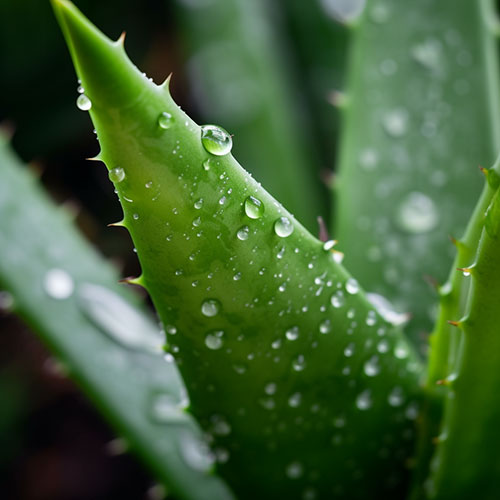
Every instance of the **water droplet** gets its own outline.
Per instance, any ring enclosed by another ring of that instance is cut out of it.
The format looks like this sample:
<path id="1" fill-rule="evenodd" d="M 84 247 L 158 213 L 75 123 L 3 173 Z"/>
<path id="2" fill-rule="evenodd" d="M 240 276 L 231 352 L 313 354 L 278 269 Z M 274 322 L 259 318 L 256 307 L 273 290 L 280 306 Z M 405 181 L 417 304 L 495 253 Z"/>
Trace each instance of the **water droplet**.
<path id="1" fill-rule="evenodd" d="M 347 281 L 345 285 L 346 290 L 349 294 L 354 295 L 358 293 L 360 289 L 358 281 L 354 278 L 350 277 Z"/>
<path id="2" fill-rule="evenodd" d="M 281 346 L 281 339 L 276 339 L 278 340 L 273 341 L 271 345 L 272 348 L 275 349 L 279 349 Z"/>
<path id="3" fill-rule="evenodd" d="M 344 350 L 344 355 L 347 357 L 351 357 L 354 353 L 355 348 L 355 344 L 353 343 L 349 343 Z"/>
<path id="4" fill-rule="evenodd" d="M 188 406 L 189 402 L 185 393 L 180 397 L 164 392 L 153 394 L 150 405 L 151 418 L 158 423 L 176 422 L 186 420 L 185 410 Z"/>
<path id="5" fill-rule="evenodd" d="M 414 60 L 426 68 L 432 70 L 438 70 L 442 66 L 441 59 L 442 46 L 439 40 L 435 39 L 429 39 L 414 46 L 411 50 L 411 54 Z"/>
<path id="6" fill-rule="evenodd" d="M 260 405 L 264 408 L 268 410 L 271 410 L 275 408 L 275 402 L 273 398 L 269 397 L 270 398 L 263 398 L 259 400 Z"/>
<path id="7" fill-rule="evenodd" d="M 294 326 L 286 330 L 285 334 L 287 339 L 291 341 L 292 341 L 296 340 L 299 336 L 299 328 L 296 326 Z"/>
<path id="8" fill-rule="evenodd" d="M 203 199 L 201 198 L 196 201 L 195 200 L 194 207 L 196 209 L 201 209 L 203 205 Z"/>
<path id="9" fill-rule="evenodd" d="M 408 123 L 409 119 L 408 112 L 402 108 L 398 108 L 388 112 L 384 115 L 382 123 L 385 130 L 389 135 L 396 138 L 404 136 L 408 130 Z"/>
<path id="10" fill-rule="evenodd" d="M 375 325 L 376 321 L 376 312 L 372 310 L 370 310 L 367 315 L 366 321 L 365 322 L 367 326 L 371 326 Z"/>
<path id="11" fill-rule="evenodd" d="M 192 222 L 192 224 L 194 227 L 198 227 L 201 223 L 201 217 L 199 217 L 195 218 Z"/>
<path id="12" fill-rule="evenodd" d="M 125 172 L 123 168 L 119 167 L 115 167 L 108 172 L 108 176 L 110 180 L 114 183 L 118 183 L 124 180 L 125 176 Z"/>
<path id="13" fill-rule="evenodd" d="M 136 220 L 140 219 L 139 218 L 139 214 L 135 213 L 133 215 L 133 219 Z"/>
<path id="14" fill-rule="evenodd" d="M 301 403 L 302 399 L 302 397 L 301 393 L 298 393 L 298 392 L 291 395 L 288 400 L 288 403 L 290 407 L 294 408 L 298 407 Z"/>
<path id="15" fill-rule="evenodd" d="M 229 153 L 232 148 L 232 139 L 228 132 L 221 128 L 215 125 L 205 125 L 201 127 L 201 140 L 204 147 L 211 154 L 218 156 L 223 156 Z"/>
<path id="16" fill-rule="evenodd" d="M 167 333 L 171 335 L 175 335 L 177 332 L 177 328 L 173 325 L 166 325 L 165 329 L 166 333 Z"/>
<path id="17" fill-rule="evenodd" d="M 247 369 L 247 366 L 243 364 L 237 364 L 233 365 L 233 368 L 236 372 L 237 373 L 241 375 L 245 373 Z"/>
<path id="18" fill-rule="evenodd" d="M 296 479 L 300 478 L 303 474 L 303 467 L 301 463 L 297 461 L 290 463 L 286 468 L 286 475 L 291 479 Z"/>
<path id="19" fill-rule="evenodd" d="M 186 432 L 180 435 L 180 437 L 178 441 L 179 451 L 186 464 L 195 470 L 200 471 L 208 472 L 214 463 L 214 459 L 206 443 L 205 443 L 190 433 Z"/>
<path id="20" fill-rule="evenodd" d="M 398 386 L 395 386 L 391 392 L 388 397 L 388 401 L 390 405 L 394 407 L 398 407 L 402 405 L 404 402 L 404 393 L 402 388 Z"/>
<path id="21" fill-rule="evenodd" d="M 96 324 L 102 331 L 116 342 L 130 349 L 151 353 L 161 353 L 164 340 L 157 326 L 134 308 L 121 296 L 102 286 L 86 283 L 77 288 L 78 303 L 84 314 Z"/>
<path id="22" fill-rule="evenodd" d="M 333 240 L 327 240 L 323 245 L 323 250 L 328 251 L 330 250 L 336 245 L 337 241 Z"/>
<path id="23" fill-rule="evenodd" d="M 401 228 L 406 231 L 411 233 L 418 234 L 430 231 L 436 227 L 438 223 L 439 217 L 435 204 L 428 196 L 420 192 L 413 191 L 409 193 L 405 198 L 400 205 L 398 213 L 397 221 Z"/>
<path id="24" fill-rule="evenodd" d="M 204 316 L 209 317 L 213 317 L 217 315 L 220 309 L 220 302 L 216 299 L 207 299 L 205 300 L 204 300 L 201 307 L 201 311 Z"/>
<path id="25" fill-rule="evenodd" d="M 292 364 L 293 369 L 298 372 L 304 370 L 306 366 L 304 355 L 298 355 L 294 360 Z"/>
<path id="26" fill-rule="evenodd" d="M 237 238 L 242 241 L 247 240 L 249 236 L 249 227 L 247 226 L 242 226 L 237 232 Z"/>
<path id="27" fill-rule="evenodd" d="M 291 221 L 286 217 L 281 217 L 275 221 L 274 226 L 274 230 L 276 234 L 280 237 L 287 237 L 291 235 L 294 231 L 294 227 Z"/>
<path id="28" fill-rule="evenodd" d="M 394 349 L 394 354 L 396 358 L 400 359 L 404 359 L 408 357 L 409 355 L 409 349 L 407 344 L 403 341 L 399 341 L 396 345 Z"/>
<path id="29" fill-rule="evenodd" d="M 377 351 L 382 354 L 388 352 L 389 350 L 389 343 L 386 339 L 382 339 L 377 345 Z"/>
<path id="30" fill-rule="evenodd" d="M 322 321 L 319 326 L 319 331 L 323 334 L 327 334 L 331 332 L 331 322 L 329 319 L 325 319 L 327 320 Z"/>
<path id="31" fill-rule="evenodd" d="M 325 13 L 333 19 L 342 22 L 349 22 L 354 20 L 359 17 L 365 6 L 366 0 L 320 0 L 320 3 Z"/>
<path id="32" fill-rule="evenodd" d="M 54 299 L 61 300 L 69 298 L 72 294 L 74 290 L 74 282 L 71 276 L 66 271 L 57 268 L 53 268 L 46 272 L 43 282 L 43 286 L 47 294 Z"/>
<path id="33" fill-rule="evenodd" d="M 364 367 L 364 372 L 367 376 L 372 377 L 377 376 L 380 372 L 380 368 L 378 356 L 372 356 L 369 360 L 365 362 Z"/>
<path id="34" fill-rule="evenodd" d="M 205 344 L 208 348 L 212 350 L 216 350 L 220 349 L 223 345 L 224 341 L 223 340 L 224 333 L 221 329 L 217 331 L 213 331 L 207 334 L 205 338 Z"/>
<path id="35" fill-rule="evenodd" d="M 261 200 L 250 195 L 245 201 L 244 206 L 245 212 L 248 217 L 252 219 L 258 219 L 263 216 L 265 208 Z"/>
<path id="36" fill-rule="evenodd" d="M 92 105 L 92 103 L 90 99 L 84 94 L 80 94 L 76 101 L 77 108 L 83 111 L 87 111 L 91 109 Z"/>
<path id="37" fill-rule="evenodd" d="M 211 168 L 213 165 L 215 168 L 216 163 L 211 159 L 209 158 L 202 162 L 203 169 L 208 172 Z"/>
<path id="38" fill-rule="evenodd" d="M 231 426 L 223 416 L 219 415 L 213 415 L 211 418 L 212 430 L 215 435 L 222 436 L 228 436 L 231 432 Z"/>
<path id="39" fill-rule="evenodd" d="M 83 86 L 82 85 L 78 85 L 77 90 L 77 91 L 79 94 L 83 94 L 85 91 Z"/>
<path id="40" fill-rule="evenodd" d="M 376 308 L 378 312 L 384 319 L 386 321 L 394 325 L 400 325 L 408 321 L 408 315 L 404 313 L 400 313 L 394 310 L 393 305 L 383 296 L 378 294 L 372 293 L 367 293 L 366 297 L 371 304 Z"/>
<path id="41" fill-rule="evenodd" d="M 270 383 L 266 385 L 264 389 L 265 393 L 269 395 L 273 395 L 276 393 L 277 385 L 274 383 Z"/>
<path id="42" fill-rule="evenodd" d="M 360 410 L 366 410 L 370 409 L 373 403 L 370 389 L 366 389 L 357 396 L 356 401 L 356 407 Z"/>
<path id="43" fill-rule="evenodd" d="M 339 308 L 343 306 L 345 302 L 345 298 L 343 293 L 340 289 L 332 295 L 330 300 L 333 307 L 335 308 Z"/>
<path id="44" fill-rule="evenodd" d="M 174 122 L 174 118 L 173 117 L 170 113 L 166 112 L 161 112 L 158 118 L 158 123 L 159 127 L 163 129 L 167 129 L 171 127 Z"/>

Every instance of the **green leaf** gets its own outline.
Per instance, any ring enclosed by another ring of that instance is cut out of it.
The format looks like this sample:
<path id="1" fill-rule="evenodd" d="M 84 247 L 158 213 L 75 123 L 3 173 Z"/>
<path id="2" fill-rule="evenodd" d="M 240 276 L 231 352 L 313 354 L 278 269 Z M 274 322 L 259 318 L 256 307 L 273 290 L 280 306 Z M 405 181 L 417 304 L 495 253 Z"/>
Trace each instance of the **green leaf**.
<path id="1" fill-rule="evenodd" d="M 496 58 L 492 37 L 481 15 L 481 2 L 445 0 L 438 3 L 395 0 L 374 0 L 369 2 L 359 25 L 354 28 L 348 87 L 348 98 L 339 160 L 337 226 L 335 235 L 346 250 L 346 264 L 356 271 L 366 289 L 386 296 L 398 309 L 413 314 L 408 330 L 415 343 L 422 346 L 434 320 L 436 296 L 423 278 L 428 275 L 442 284 L 455 251 L 446 236 L 461 234 L 481 190 L 481 177 L 477 170 L 477 164 L 491 164 L 496 156 L 500 138 L 497 89 L 490 84 L 496 79 Z"/>
<path id="2" fill-rule="evenodd" d="M 445 410 L 437 447 L 431 465 L 430 476 L 425 485 L 428 498 L 451 499 L 461 497 L 468 498 L 480 491 L 480 498 L 496 498 L 500 487 L 498 476 L 500 461 L 497 450 L 500 445 L 500 438 L 495 430 L 500 417 L 500 406 L 498 402 L 498 390 L 500 379 L 498 368 L 500 361 L 499 312 L 498 306 L 500 299 L 500 263 L 498 257 L 500 250 L 500 191 L 489 186 L 485 189 L 490 201 L 488 210 L 475 219 L 476 230 L 482 230 L 474 262 L 470 260 L 468 270 L 455 272 L 465 274 L 464 279 L 471 281 L 466 305 L 461 310 L 463 316 L 458 319 L 447 366 Z M 489 174 L 496 177 L 500 170 L 498 161 Z M 437 337 L 441 342 L 444 337 Z"/>
<path id="3" fill-rule="evenodd" d="M 354 278 L 338 263 L 339 255 L 313 237 L 229 155 L 229 137 L 223 130 L 197 126 L 172 100 L 166 84 L 158 87 L 128 61 L 120 41 L 111 42 L 87 21 L 71 3 L 61 0 L 53 1 L 80 79 L 92 104 L 90 111 L 102 148 L 99 157 L 107 164 L 124 210 L 124 224 L 131 234 L 144 273 L 134 281 L 146 287 L 165 326 L 170 346 L 188 387 L 192 412 L 211 436 L 220 461 L 219 470 L 241 498 L 262 498 L 347 495 L 351 498 L 382 498 L 405 487 L 405 460 L 412 453 L 413 423 L 418 414 L 420 365 L 400 330 L 387 323 L 371 306 Z"/>
<path id="4" fill-rule="evenodd" d="M 20 314 L 68 369 L 70 374 L 118 432 L 151 469 L 155 476 L 180 498 L 190 499 L 213 498 L 233 498 L 226 486 L 211 474 L 211 458 L 204 451 L 200 430 L 194 421 L 183 409 L 186 400 L 184 387 L 174 364 L 166 361 L 161 353 L 164 339 L 156 323 L 139 303 L 138 297 L 117 283 L 117 272 L 97 254 L 75 229 L 69 216 L 63 209 L 54 207 L 41 190 L 35 177 L 23 167 L 9 148 L 4 137 L 0 135 L 0 283 L 12 296 L 16 313 Z"/>

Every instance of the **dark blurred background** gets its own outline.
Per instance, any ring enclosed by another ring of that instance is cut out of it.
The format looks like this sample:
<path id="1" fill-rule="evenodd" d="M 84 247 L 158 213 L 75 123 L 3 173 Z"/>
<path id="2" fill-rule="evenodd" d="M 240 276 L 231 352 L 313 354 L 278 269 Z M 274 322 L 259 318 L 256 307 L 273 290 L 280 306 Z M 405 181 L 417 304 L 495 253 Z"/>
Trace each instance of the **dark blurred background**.
<path id="1" fill-rule="evenodd" d="M 5 298 L 0 291 L 0 497 L 7 500 L 134 499 L 157 498 L 160 492 L 145 469 L 130 455 L 117 453 L 121 447 L 114 434 L 74 385 L 66 378 L 64 369 L 20 320 L 9 313 Z M 14 150 L 39 176 L 44 187 L 58 204 L 65 204 L 75 215 L 76 223 L 88 238 L 127 275 L 138 275 L 139 269 L 128 234 L 124 231 L 106 228 L 106 224 L 121 219 L 121 211 L 103 165 L 84 160 L 98 153 L 98 146 L 88 114 L 76 109 L 77 81 L 68 52 L 48 0 L 0 0 L 0 125 L 11 133 Z M 196 120 L 202 123 L 207 115 L 232 131 L 237 125 L 226 119 L 220 108 L 204 109 L 196 95 L 196 74 L 187 61 L 208 28 L 197 12 L 192 20 L 189 11 L 214 0 L 155 0 L 117 1 L 79 0 L 75 4 L 105 33 L 115 40 L 124 29 L 127 33 L 126 49 L 132 60 L 158 84 L 173 72 L 171 91 L 176 101 Z M 318 180 L 330 167 L 335 148 L 336 115 L 326 103 L 328 91 L 342 85 L 342 68 L 345 52 L 345 34 L 320 7 L 321 2 L 275 0 L 267 3 L 264 23 L 278 34 L 273 45 L 280 54 L 278 58 L 295 85 L 290 85 L 291 99 L 299 109 L 318 109 L 319 123 L 328 124 L 310 132 L 330 136 L 315 152 Z M 307 75 L 300 63 L 310 56 L 310 50 L 318 57 Z M 246 167 L 252 169 L 252 159 L 246 163 L 243 140 L 240 159 Z M 309 21 L 316 27 L 314 38 L 307 33 Z M 219 20 L 228 31 L 233 18 Z M 275 68 L 272 59 L 268 66 L 284 77 L 282 68 Z M 251 27 L 259 38 L 261 26 L 257 23 Z M 308 37 L 310 45 L 295 43 Z M 326 216 L 326 187 L 322 193 Z M 305 110 L 300 120 L 310 123 Z M 235 151 L 238 157 L 238 141 L 236 136 Z M 332 56 L 339 62 L 331 65 Z M 316 50 L 324 45 L 329 50 Z"/>

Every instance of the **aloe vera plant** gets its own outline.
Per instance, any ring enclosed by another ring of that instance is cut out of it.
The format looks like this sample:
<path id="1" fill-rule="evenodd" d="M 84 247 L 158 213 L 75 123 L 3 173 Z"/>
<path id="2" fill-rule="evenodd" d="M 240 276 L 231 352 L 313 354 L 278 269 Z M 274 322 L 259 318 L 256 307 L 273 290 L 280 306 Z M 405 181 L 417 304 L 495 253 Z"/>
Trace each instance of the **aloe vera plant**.
<path id="1" fill-rule="evenodd" d="M 79 108 L 90 113 L 102 149 L 94 159 L 105 163 L 123 210 L 123 219 L 111 225 L 129 230 L 143 273 L 125 281 L 146 288 L 163 325 L 168 360 L 174 360 L 181 375 L 158 355 L 158 334 L 126 293 L 113 290 L 106 267 L 68 236 L 62 248 L 76 248 L 86 266 L 56 258 L 46 251 L 29 280 L 48 285 L 63 281 L 64 298 L 49 288 L 43 303 L 88 330 L 92 342 L 84 347 L 63 335 L 60 325 L 37 312 L 40 288 L 34 296 L 26 287 L 30 268 L 22 269 L 22 259 L 5 260 L 0 277 L 23 313 L 68 364 L 91 397 L 150 466 L 155 476 L 180 498 L 464 498 L 495 498 L 499 494 L 496 423 L 500 417 L 495 398 L 499 382 L 496 372 L 500 350 L 496 340 L 500 278 L 498 267 L 500 166 L 483 171 L 487 179 L 479 197 L 481 174 L 469 162 L 492 162 L 498 146 L 497 72 L 492 2 L 442 2 L 438 10 L 433 4 L 374 0 L 351 27 L 352 49 L 336 191 L 339 201 L 333 227 L 346 253 L 347 270 L 334 240 L 315 238 L 287 209 L 244 170 L 232 155 L 232 134 L 217 125 L 198 125 L 172 100 L 168 81 L 158 86 L 132 64 L 124 50 L 124 36 L 112 42 L 66 0 L 52 0 L 80 82 Z M 126 359 L 114 374 L 94 365 L 90 352 L 116 348 Z M 415 335 L 431 326 L 429 309 L 440 300 L 428 361 L 422 360 L 413 344 L 425 343 Z M 136 366 L 147 373 L 134 384 L 133 419 L 120 396 L 133 379 L 125 374 Z M 440 282 L 451 264 L 450 279 L 433 295 L 423 288 L 421 274 L 434 274 Z M 18 245 L 18 200 L 11 196 L 11 246 L 3 246 L 2 253 Z M 452 113 L 478 118 L 487 130 L 469 143 L 470 128 Z M 402 316 L 388 309 L 382 294 L 414 316 L 404 335 Z M 417 19 L 431 23 L 425 39 L 407 28 Z M 161 421 L 151 419 L 151 395 L 161 395 Z M 136 320 L 136 334 L 123 332 L 123 309 Z M 459 234 L 471 216 L 463 239 L 447 242 L 447 231 Z M 32 253 L 50 246 L 41 233 Z M 210 453 L 200 444 L 198 425 L 203 429 Z M 269 151 L 287 148 L 288 137 Z M 260 75 L 272 87 L 276 75 Z M 298 187 L 282 186 L 285 198 Z M 72 230 L 60 223 L 61 238 Z M 469 91 L 480 96 L 475 100 L 463 98 Z M 458 250 L 454 264 L 448 247 Z M 261 120 L 273 121 L 266 109 Z M 182 399 L 183 382 L 190 398 Z M 305 168 L 304 157 L 293 168 Z M 39 197 L 30 186 L 27 197 Z"/>

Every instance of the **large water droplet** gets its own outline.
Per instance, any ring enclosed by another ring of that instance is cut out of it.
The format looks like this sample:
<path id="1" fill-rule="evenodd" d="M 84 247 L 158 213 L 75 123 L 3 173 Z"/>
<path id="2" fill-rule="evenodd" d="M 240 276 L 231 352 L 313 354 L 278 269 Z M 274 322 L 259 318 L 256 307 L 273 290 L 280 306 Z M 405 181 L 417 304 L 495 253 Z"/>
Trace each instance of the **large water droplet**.
<path id="1" fill-rule="evenodd" d="M 173 117 L 170 113 L 166 112 L 163 112 L 159 115 L 158 119 L 158 123 L 159 127 L 163 129 L 167 129 L 171 127 L 174 122 L 174 118 Z"/>
<path id="2" fill-rule="evenodd" d="M 207 299 L 205 300 L 204 300 L 201 306 L 201 311 L 204 316 L 208 317 L 212 317 L 217 315 L 220 309 L 220 302 L 216 299 Z"/>
<path id="3" fill-rule="evenodd" d="M 420 192 L 413 191 L 409 193 L 401 203 L 398 212 L 397 221 L 401 228 L 406 231 L 411 233 L 418 234 L 430 231 L 436 227 L 438 223 L 439 217 L 435 204 L 428 196 Z"/>
<path id="4" fill-rule="evenodd" d="M 74 290 L 74 282 L 71 276 L 65 271 L 61 269 L 55 268 L 46 272 L 43 282 L 43 286 L 47 294 L 54 299 L 61 300 L 69 298 L 72 294 Z"/>
<path id="5" fill-rule="evenodd" d="M 373 403 L 370 389 L 366 389 L 357 396 L 356 401 L 356 407 L 360 410 L 366 410 L 370 409 Z"/>
<path id="6" fill-rule="evenodd" d="M 274 226 L 274 230 L 276 234 L 280 237 L 288 237 L 293 233 L 294 227 L 291 221 L 286 217 L 281 217 L 275 221 Z"/>
<path id="7" fill-rule="evenodd" d="M 84 94 L 80 94 L 76 101 L 77 108 L 83 111 L 87 111 L 91 109 L 92 105 L 92 103 L 90 99 Z"/>
<path id="8" fill-rule="evenodd" d="M 201 140 L 204 147 L 211 154 L 218 156 L 223 156 L 229 153 L 232 148 L 232 139 L 229 133 L 220 127 L 213 125 L 205 125 L 201 127 Z"/>
<path id="9" fill-rule="evenodd" d="M 108 172 L 108 176 L 111 182 L 116 183 L 118 183 L 124 180 L 125 176 L 125 172 L 123 168 L 119 167 L 115 167 Z"/>
<path id="10" fill-rule="evenodd" d="M 218 331 L 213 331 L 208 333 L 205 338 L 205 346 L 212 350 L 217 350 L 219 349 L 223 346 L 224 340 L 223 341 L 224 331 L 220 330 L 216 330 Z"/>
<path id="11" fill-rule="evenodd" d="M 291 341 L 298 339 L 299 335 L 299 328 L 296 326 L 294 326 L 286 330 L 285 334 L 287 339 Z"/>
<path id="12" fill-rule="evenodd" d="M 303 474 L 303 467 L 301 463 L 297 461 L 290 463 L 286 468 L 286 475 L 291 479 L 296 479 L 300 478 Z"/>
<path id="13" fill-rule="evenodd" d="M 263 216 L 265 208 L 261 200 L 250 195 L 245 201 L 244 206 L 245 212 L 248 217 L 252 219 L 257 219 Z"/>
<path id="14" fill-rule="evenodd" d="M 123 298 L 105 287 L 87 283 L 78 287 L 78 303 L 85 315 L 107 335 L 116 342 L 125 347 L 150 353 L 161 353 L 164 340 L 157 326 L 142 315 Z"/>
<path id="15" fill-rule="evenodd" d="M 354 295 L 358 293 L 360 289 L 358 281 L 354 278 L 350 277 L 347 281 L 345 285 L 346 290 L 349 294 Z"/>

